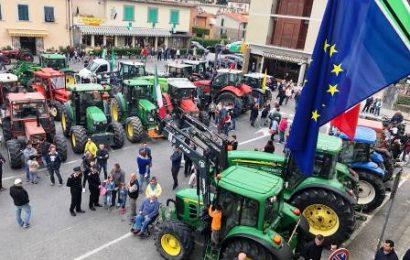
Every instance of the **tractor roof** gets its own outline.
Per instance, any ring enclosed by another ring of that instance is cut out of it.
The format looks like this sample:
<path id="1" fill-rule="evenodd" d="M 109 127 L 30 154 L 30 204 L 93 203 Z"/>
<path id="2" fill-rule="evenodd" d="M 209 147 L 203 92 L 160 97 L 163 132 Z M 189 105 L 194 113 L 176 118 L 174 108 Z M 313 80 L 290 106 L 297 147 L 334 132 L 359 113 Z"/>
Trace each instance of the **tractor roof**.
<path id="1" fill-rule="evenodd" d="M 258 73 L 254 72 L 256 73 L 250 73 L 243 75 L 246 77 L 259 79 L 263 79 L 263 78 L 265 75 L 264 73 Z M 272 76 L 268 75 L 266 75 L 268 78 L 272 78 Z"/>
<path id="2" fill-rule="evenodd" d="M 377 132 L 383 132 L 384 126 L 383 128 L 383 123 L 380 121 L 372 120 L 361 118 L 359 118 L 358 121 L 358 125 L 361 126 L 367 127 L 371 128 Z"/>
<path id="3" fill-rule="evenodd" d="M 8 98 L 10 102 L 18 102 L 25 103 L 33 101 L 44 101 L 45 99 L 45 97 L 39 92 L 25 92 L 27 93 L 21 92 L 23 93 L 10 93 L 8 94 Z"/>
<path id="4" fill-rule="evenodd" d="M 218 184 L 220 186 L 225 189 L 241 195 L 247 197 L 254 198 L 258 200 L 264 199 L 268 197 L 276 195 L 281 191 L 283 186 L 283 182 L 282 178 L 266 172 L 259 170 L 251 168 L 240 166 L 231 166 L 222 173 L 222 177 Z"/>
<path id="5" fill-rule="evenodd" d="M 141 62 L 126 60 L 128 61 L 122 61 L 118 62 L 121 64 L 125 64 L 126 65 L 140 67 L 145 66 L 143 62 L 142 64 Z"/>
<path id="6" fill-rule="evenodd" d="M 240 74 L 243 72 L 240 70 L 232 69 L 228 69 L 225 68 L 217 70 L 217 73 L 220 74 L 226 73 L 235 74 Z"/>
<path id="7" fill-rule="evenodd" d="M 370 128 L 361 126 L 357 126 L 355 134 L 354 139 L 353 141 L 358 143 L 373 144 L 376 142 L 376 131 Z M 344 140 L 350 141 L 349 137 L 344 133 L 341 133 L 339 136 Z"/>
<path id="8" fill-rule="evenodd" d="M 342 141 L 340 138 L 321 133 L 319 133 L 316 151 L 321 152 L 328 153 L 334 155 L 341 151 L 342 145 Z"/>
<path id="9" fill-rule="evenodd" d="M 192 67 L 192 66 L 188 64 L 178 63 L 172 62 L 165 65 L 169 67 L 181 68 L 185 68 Z"/>
<path id="10" fill-rule="evenodd" d="M 196 65 L 203 64 L 207 63 L 207 61 L 201 60 L 183 60 L 184 65 L 185 64 L 189 64 Z"/>
<path id="11" fill-rule="evenodd" d="M 37 71 L 33 72 L 34 74 L 40 77 L 53 77 L 64 76 L 64 73 L 60 71 L 58 71 L 52 68 L 43 68 Z"/>
<path id="12" fill-rule="evenodd" d="M 135 79 L 124 80 L 123 82 L 125 85 L 132 86 L 149 86 L 153 85 L 150 81 L 143 79 L 139 78 L 135 78 Z"/>
<path id="13" fill-rule="evenodd" d="M 111 86 L 107 85 L 103 85 L 95 83 L 86 83 L 82 84 L 77 84 L 69 85 L 68 84 L 67 89 L 74 92 L 79 92 L 96 91 L 94 90 L 101 91 L 107 91 L 111 90 Z"/>
<path id="14" fill-rule="evenodd" d="M 11 82 L 15 82 L 18 81 L 18 77 L 14 74 L 10 73 L 0 73 L 0 82 L 5 83 Z"/>
<path id="15" fill-rule="evenodd" d="M 62 54 L 56 53 L 44 53 L 40 55 L 42 56 L 40 57 L 43 57 L 47 59 L 63 59 L 67 58 Z"/>
<path id="16" fill-rule="evenodd" d="M 171 85 L 176 88 L 187 89 L 195 89 L 196 87 L 192 82 L 185 78 L 168 78 L 168 85 Z"/>
<path id="17" fill-rule="evenodd" d="M 233 159 L 233 163 L 237 162 L 237 163 L 241 162 L 252 161 L 252 163 L 255 163 L 272 167 L 272 163 L 283 164 L 285 163 L 285 156 L 274 153 L 261 152 L 257 151 L 238 150 L 228 151 L 228 160 L 232 158 Z"/>

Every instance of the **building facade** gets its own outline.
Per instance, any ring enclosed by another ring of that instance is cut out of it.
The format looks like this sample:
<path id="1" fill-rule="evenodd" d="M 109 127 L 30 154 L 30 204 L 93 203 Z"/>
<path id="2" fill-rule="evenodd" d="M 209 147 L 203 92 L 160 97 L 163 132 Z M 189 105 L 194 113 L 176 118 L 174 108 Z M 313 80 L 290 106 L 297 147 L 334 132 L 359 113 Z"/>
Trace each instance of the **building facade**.
<path id="1" fill-rule="evenodd" d="M 299 84 L 303 84 L 307 65 L 309 64 L 324 11 L 328 0 L 265 0 L 263 1 L 252 1 L 250 6 L 249 19 L 246 40 L 249 44 L 248 69 L 253 71 L 268 72 L 268 74 L 280 79 L 291 79 Z"/>
<path id="2" fill-rule="evenodd" d="M 62 0 L 0 0 L 0 48 L 8 46 L 15 48 L 29 49 L 33 54 L 37 54 L 42 51 L 53 48 L 65 47 L 70 44 L 69 29 L 69 16 L 67 10 L 68 1 Z"/>
<path id="3" fill-rule="evenodd" d="M 229 9 L 237 12 L 244 13 L 248 13 L 249 11 L 250 4 L 250 0 L 228 0 L 228 4 L 227 5 Z"/>
<path id="4" fill-rule="evenodd" d="M 243 14 L 227 12 L 225 13 L 217 14 L 214 28 L 214 32 L 213 37 L 216 38 L 226 38 L 231 41 L 237 41 L 244 40 L 246 35 L 248 20 L 248 16 Z"/>
<path id="5" fill-rule="evenodd" d="M 198 7 L 194 12 L 193 16 L 192 27 L 192 34 L 198 37 L 209 38 L 214 34 L 214 26 L 216 21 L 215 19 L 215 15 L 210 13 L 205 12 L 204 10 Z"/>
<path id="6" fill-rule="evenodd" d="M 88 47 L 103 46 L 111 46 L 120 47 L 124 46 L 135 47 L 149 46 L 155 48 L 159 46 L 178 48 L 186 46 L 191 34 L 192 14 L 196 5 L 172 1 L 158 0 L 147 1 L 141 0 L 112 0 L 98 1 L 97 6 L 95 0 L 71 0 L 72 4 L 73 41 L 74 45 L 82 44 Z"/>

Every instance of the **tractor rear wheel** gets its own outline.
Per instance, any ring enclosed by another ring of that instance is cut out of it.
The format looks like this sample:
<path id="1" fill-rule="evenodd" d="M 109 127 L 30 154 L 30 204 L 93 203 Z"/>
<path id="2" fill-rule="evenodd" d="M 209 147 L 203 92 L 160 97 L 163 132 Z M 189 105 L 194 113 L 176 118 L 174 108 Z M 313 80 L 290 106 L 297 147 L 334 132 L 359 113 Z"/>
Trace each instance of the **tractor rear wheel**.
<path id="1" fill-rule="evenodd" d="M 21 146 L 19 141 L 14 139 L 13 139 L 6 141 L 8 155 L 10 166 L 13 169 L 18 169 L 22 167 L 23 163 L 22 157 L 22 153 Z"/>
<path id="2" fill-rule="evenodd" d="M 295 196 L 292 200 L 291 204 L 300 209 L 307 220 L 309 224 L 309 234 L 313 237 L 318 234 L 324 235 L 327 245 L 333 242 L 339 244 L 349 238 L 353 231 L 355 222 L 353 206 L 339 195 L 330 191 L 318 188 L 314 190 L 311 189 L 303 191 Z"/>
<path id="3" fill-rule="evenodd" d="M 125 135 L 124 130 L 121 124 L 113 121 L 110 125 L 109 127 L 109 131 L 113 133 L 114 135 L 113 141 L 112 148 L 116 149 L 120 148 L 124 145 Z"/>
<path id="4" fill-rule="evenodd" d="M 217 98 L 217 104 L 221 103 L 224 104 L 229 104 L 227 103 L 235 104 L 235 100 L 237 99 L 236 95 L 230 92 L 222 92 Z"/>
<path id="5" fill-rule="evenodd" d="M 19 57 L 20 60 L 28 62 L 33 62 L 34 59 L 33 56 L 30 52 L 24 51 L 22 52 L 21 53 Z"/>
<path id="6" fill-rule="evenodd" d="M 382 179 L 374 174 L 364 171 L 356 171 L 359 177 L 358 190 L 359 188 L 358 200 L 358 204 L 363 208 L 363 212 L 369 212 L 375 209 L 380 206 L 383 202 L 385 198 L 385 187 Z"/>
<path id="7" fill-rule="evenodd" d="M 242 252 L 246 254 L 247 259 L 270 260 L 274 260 L 278 259 L 263 246 L 254 241 L 247 239 L 235 239 L 228 244 L 225 248 L 222 253 L 222 260 L 228 260 L 235 259 L 238 255 L 238 254 Z"/>
<path id="8" fill-rule="evenodd" d="M 130 142 L 134 143 L 138 142 L 142 140 L 144 136 L 144 130 L 141 121 L 138 117 L 131 117 L 127 118 L 125 126 L 126 130 L 126 134 L 127 138 Z"/>
<path id="9" fill-rule="evenodd" d="M 54 138 L 56 134 L 56 130 L 54 118 L 52 117 L 50 117 L 50 123 L 49 121 L 50 126 L 48 131 L 47 134 L 47 139 L 49 143 L 50 141 L 50 143 L 54 141 Z"/>
<path id="10" fill-rule="evenodd" d="M 112 120 L 117 122 L 121 121 L 122 113 L 120 104 L 118 99 L 116 98 L 112 98 L 110 104 L 110 109 Z"/>
<path id="11" fill-rule="evenodd" d="M 178 221 L 168 220 L 163 222 L 161 226 L 155 242 L 157 249 L 163 258 L 170 260 L 174 260 L 189 259 L 191 253 L 194 247 L 194 240 L 191 229 L 183 223 Z"/>
<path id="12" fill-rule="evenodd" d="M 71 129 L 71 136 L 70 138 L 73 151 L 78 154 L 79 153 L 83 153 L 85 148 L 86 143 L 88 138 L 87 133 L 85 128 L 81 126 L 73 126 Z"/>
<path id="13" fill-rule="evenodd" d="M 61 124 L 64 136 L 69 138 L 71 126 L 72 122 L 65 107 L 63 107 L 63 110 L 61 116 Z"/>
<path id="14" fill-rule="evenodd" d="M 59 135 L 55 135 L 53 144 L 54 143 L 56 147 L 56 151 L 57 151 L 62 161 L 66 161 L 67 157 L 67 143 L 65 138 L 64 137 L 64 136 L 57 134 Z"/>
<path id="15" fill-rule="evenodd" d="M 200 111 L 199 114 L 199 119 L 204 125 L 209 126 L 210 124 L 210 118 L 209 114 L 205 111 Z"/>
<path id="16" fill-rule="evenodd" d="M 58 121 L 61 120 L 61 116 L 63 109 L 63 105 L 59 102 L 55 100 L 53 100 L 49 102 L 50 113 L 53 118 Z"/>
<path id="17" fill-rule="evenodd" d="M 12 138 L 12 134 L 11 127 L 10 118 L 4 118 L 2 121 L 3 137 L 5 142 L 11 139 Z"/>

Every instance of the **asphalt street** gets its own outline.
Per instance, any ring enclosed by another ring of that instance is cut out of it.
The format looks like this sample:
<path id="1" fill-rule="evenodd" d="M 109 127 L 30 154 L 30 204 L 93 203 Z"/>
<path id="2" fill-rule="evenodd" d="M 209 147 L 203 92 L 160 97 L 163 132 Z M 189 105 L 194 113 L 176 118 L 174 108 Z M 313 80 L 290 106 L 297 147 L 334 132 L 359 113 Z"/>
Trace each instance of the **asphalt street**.
<path id="1" fill-rule="evenodd" d="M 70 194 L 68 187 L 49 186 L 50 181 L 42 170 L 40 183 L 36 185 L 24 184 L 24 188 L 29 192 L 32 209 L 32 226 L 28 229 L 23 229 L 18 226 L 15 219 L 15 208 L 7 191 L 0 193 L 0 259 L 40 259 L 44 260 L 53 259 L 96 259 L 100 260 L 111 259 L 162 259 L 155 248 L 153 238 L 142 239 L 130 235 L 127 213 L 121 216 L 116 208 L 111 211 L 101 208 L 94 212 L 88 210 L 89 192 L 83 193 L 82 207 L 87 212 L 73 217 L 69 214 Z M 409 177 L 407 172 L 403 177 L 403 182 L 397 195 L 395 205 L 386 236 L 396 240 L 397 251 L 401 254 L 405 251 L 410 243 L 410 219 L 406 216 L 410 209 L 410 199 L 408 193 L 410 183 L 405 181 Z M 352 254 L 352 259 L 372 259 L 384 219 L 387 203 L 384 207 L 374 213 L 361 229 L 353 234 L 353 239 L 346 244 Z M 170 143 L 166 140 L 148 140 L 149 145 L 152 149 L 153 161 L 152 176 L 156 176 L 163 189 L 160 202 L 164 203 L 169 198 L 173 198 L 170 155 L 172 151 Z M 236 132 L 240 144 L 238 149 L 247 149 L 262 148 L 268 140 L 268 133 L 267 128 L 251 127 L 249 123 L 249 112 L 239 117 Z M 137 171 L 135 159 L 140 144 L 132 144 L 127 141 L 122 149 L 110 151 L 109 169 L 117 161 L 127 174 Z M 73 167 L 80 165 L 82 156 L 74 154 L 68 144 L 69 155 L 66 163 L 62 165 L 61 171 L 64 182 L 71 173 Z M 11 170 L 6 163 L 3 172 L 3 183 L 4 187 L 10 187 L 16 177 L 23 177 L 23 170 Z M 180 188 L 186 187 L 189 179 L 183 178 L 182 168 L 179 175 L 180 181 Z M 287 107 L 282 108 L 282 112 L 292 114 L 294 105 L 292 100 Z M 200 253 L 197 249 L 191 259 L 200 259 Z M 281 152 L 284 147 L 275 143 L 276 151 Z M 0 149 L 3 155 L 7 154 L 3 143 Z M 56 122 L 58 131 L 61 132 L 60 122 Z M 138 203 L 143 200 L 140 196 Z M 82 67 L 78 63 L 74 66 Z"/>

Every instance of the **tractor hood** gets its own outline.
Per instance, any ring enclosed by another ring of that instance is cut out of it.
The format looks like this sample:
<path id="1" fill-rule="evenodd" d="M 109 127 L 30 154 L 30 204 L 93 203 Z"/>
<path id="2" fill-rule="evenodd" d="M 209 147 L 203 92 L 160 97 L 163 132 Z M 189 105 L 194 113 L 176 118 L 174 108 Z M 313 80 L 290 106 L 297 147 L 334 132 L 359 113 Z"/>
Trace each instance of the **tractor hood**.
<path id="1" fill-rule="evenodd" d="M 36 121 L 27 121 L 25 122 L 24 123 L 25 131 L 27 139 L 29 140 L 30 138 L 31 137 L 35 135 L 45 135 L 45 132 L 42 126 L 38 126 Z"/>
<path id="2" fill-rule="evenodd" d="M 89 106 L 91 107 L 87 107 L 86 114 L 87 112 L 87 118 L 91 118 L 94 123 L 101 123 L 101 122 L 105 124 L 107 123 L 107 118 L 103 111 L 99 108 L 95 106 Z"/>
<path id="3" fill-rule="evenodd" d="M 194 85 L 197 86 L 210 86 L 211 82 L 211 80 L 196 80 L 198 81 L 194 81 Z"/>
<path id="4" fill-rule="evenodd" d="M 157 108 L 153 103 L 146 99 L 143 99 L 139 100 L 139 106 L 146 111 L 148 111 L 148 112 L 156 109 Z"/>
<path id="5" fill-rule="evenodd" d="M 188 113 L 192 113 L 199 112 L 199 110 L 197 106 L 193 101 L 192 99 L 182 99 L 180 103 L 180 106 L 183 111 Z"/>
<path id="6" fill-rule="evenodd" d="M 78 73 L 78 74 L 80 77 L 81 78 L 88 78 L 92 77 L 93 73 L 87 68 L 85 68 L 81 69 Z"/>

